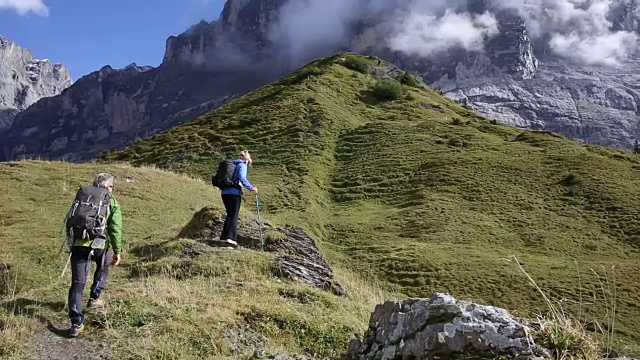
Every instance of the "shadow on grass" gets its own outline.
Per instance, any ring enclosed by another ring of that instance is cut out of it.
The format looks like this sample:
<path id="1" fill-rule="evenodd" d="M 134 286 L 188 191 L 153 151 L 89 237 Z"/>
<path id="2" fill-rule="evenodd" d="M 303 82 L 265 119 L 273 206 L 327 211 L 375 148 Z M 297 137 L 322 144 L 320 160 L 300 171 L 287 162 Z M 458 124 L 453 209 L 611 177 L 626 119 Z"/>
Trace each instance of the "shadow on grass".
<path id="1" fill-rule="evenodd" d="M 38 320 L 45 325 L 47 330 L 59 337 L 64 338 L 70 339 L 71 337 L 69 333 L 68 327 L 60 328 L 56 326 L 47 318 L 43 316 L 37 316 Z"/>
<path id="2" fill-rule="evenodd" d="M 376 106 L 380 104 L 385 102 L 386 101 L 382 101 L 377 98 L 372 90 L 366 90 L 361 92 L 358 98 L 360 101 L 368 105 L 372 106 Z"/>
<path id="3" fill-rule="evenodd" d="M 70 338 L 67 326 L 61 328 L 57 326 L 48 318 L 40 313 L 44 308 L 58 313 L 64 311 L 66 307 L 66 301 L 38 301 L 31 299 L 21 298 L 11 300 L 0 303 L 0 308 L 4 309 L 8 312 L 18 316 L 23 316 L 35 319 L 46 326 L 46 329 L 57 336 L 64 338 Z"/>
<path id="4" fill-rule="evenodd" d="M 18 298 L 0 303 L 0 308 L 4 309 L 16 315 L 21 315 L 31 317 L 38 317 L 38 311 L 45 308 L 56 312 L 60 312 L 64 310 L 66 306 L 66 301 L 40 301 L 24 298 Z"/>
<path id="5" fill-rule="evenodd" d="M 169 245 L 176 240 L 171 239 L 159 243 L 142 245 L 137 246 L 130 249 L 130 253 L 141 261 L 146 262 L 158 260 L 164 257 L 170 252 Z"/>

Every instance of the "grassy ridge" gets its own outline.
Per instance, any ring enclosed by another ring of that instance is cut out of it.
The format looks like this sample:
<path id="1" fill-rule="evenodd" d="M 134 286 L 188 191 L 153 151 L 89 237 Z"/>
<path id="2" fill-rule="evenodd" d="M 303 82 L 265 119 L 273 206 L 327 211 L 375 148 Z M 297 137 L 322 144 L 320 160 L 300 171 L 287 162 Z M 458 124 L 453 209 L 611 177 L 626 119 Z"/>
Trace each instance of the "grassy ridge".
<path id="1" fill-rule="evenodd" d="M 550 133 L 525 131 L 490 122 L 427 89 L 405 86 L 399 100 L 379 102 L 372 93 L 377 81 L 368 71 L 375 69 L 379 73 L 389 69 L 376 58 L 355 58 L 356 63 L 368 62 L 365 70 L 354 71 L 341 60 L 354 55 L 341 54 L 315 62 L 277 83 L 262 88 L 190 123 L 176 128 L 118 152 L 103 155 L 103 161 L 129 161 L 135 165 L 152 164 L 208 177 L 220 157 L 246 147 L 253 151 L 255 163 L 249 177 L 260 187 L 266 212 L 278 220 L 311 229 L 324 240 L 322 246 L 336 264 L 343 264 L 384 281 L 388 288 L 412 296 L 424 296 L 436 291 L 449 291 L 455 296 L 503 306 L 529 317 L 546 310 L 544 302 L 510 260 L 514 253 L 551 297 L 562 301 L 562 305 L 594 327 L 611 321 L 612 310 L 605 307 L 605 298 L 617 300 L 616 336 L 627 344 L 640 342 L 640 283 L 640 264 L 638 260 L 640 245 L 640 162 L 637 157 L 618 150 L 582 145 Z"/>
<path id="2" fill-rule="evenodd" d="M 272 255 L 258 252 L 218 250 L 204 255 L 186 268 L 180 254 L 189 241 L 175 238 L 196 212 L 206 205 L 221 206 L 218 194 L 201 181 L 151 168 L 134 168 L 123 165 L 79 165 L 43 162 L 0 163 L 0 191 L 3 197 L 0 208 L 0 264 L 11 264 L 10 292 L 0 293 L 0 359 L 24 359 L 41 347 L 46 355 L 51 342 L 43 340 L 47 322 L 53 323 L 54 331 L 63 331 L 68 327 L 65 306 L 70 277 L 69 270 L 62 280 L 60 274 L 66 259 L 57 253 L 63 240 L 60 230 L 62 219 L 79 185 L 89 183 L 98 172 L 108 171 L 117 176 L 115 195 L 122 205 L 125 246 L 123 266 L 111 270 L 105 296 L 108 306 L 106 316 L 88 312 L 85 339 L 108 342 L 112 358 L 125 359 L 181 359 L 222 358 L 236 359 L 251 355 L 254 346 L 264 347 L 267 352 L 307 353 L 330 356 L 342 350 L 352 334 L 364 331 L 370 309 L 383 298 L 344 270 L 336 269 L 336 276 L 353 298 L 347 300 L 299 284 L 272 281 Z M 245 217 L 252 218 L 251 207 L 241 210 Z M 71 345 L 56 340 L 63 348 Z"/>

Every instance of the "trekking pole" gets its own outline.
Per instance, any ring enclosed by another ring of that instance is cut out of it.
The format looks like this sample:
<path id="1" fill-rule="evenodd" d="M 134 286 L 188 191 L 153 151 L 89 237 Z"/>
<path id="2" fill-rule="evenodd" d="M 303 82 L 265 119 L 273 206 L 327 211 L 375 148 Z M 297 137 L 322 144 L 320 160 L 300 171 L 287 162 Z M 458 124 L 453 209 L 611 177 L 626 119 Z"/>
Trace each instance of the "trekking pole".
<path id="1" fill-rule="evenodd" d="M 259 197 L 257 193 L 256 195 L 256 204 L 258 219 L 259 227 L 260 239 L 262 251 L 264 251 L 264 242 L 262 224 L 260 214 Z"/>
<path id="2" fill-rule="evenodd" d="M 69 255 L 67 259 L 67 261 L 65 265 L 61 274 L 61 279 L 63 278 L 67 268 L 70 262 L 71 257 L 71 253 L 69 253 Z"/>

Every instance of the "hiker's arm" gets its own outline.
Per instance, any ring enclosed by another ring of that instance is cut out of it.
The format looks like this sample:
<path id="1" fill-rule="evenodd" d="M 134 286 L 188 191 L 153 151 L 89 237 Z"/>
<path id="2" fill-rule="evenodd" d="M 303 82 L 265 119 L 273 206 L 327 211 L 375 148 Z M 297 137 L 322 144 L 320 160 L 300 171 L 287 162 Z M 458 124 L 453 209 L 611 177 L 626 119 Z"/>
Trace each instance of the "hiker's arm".
<path id="1" fill-rule="evenodd" d="M 121 252 L 123 243 L 122 238 L 122 216 L 120 207 L 117 201 L 112 202 L 112 211 L 110 216 L 108 220 L 108 234 L 114 254 L 117 255 Z"/>
<path id="2" fill-rule="evenodd" d="M 251 184 L 247 178 L 247 165 L 243 163 L 240 163 L 239 166 L 240 166 L 239 171 L 239 179 L 242 185 L 249 190 L 253 191 L 255 187 Z"/>

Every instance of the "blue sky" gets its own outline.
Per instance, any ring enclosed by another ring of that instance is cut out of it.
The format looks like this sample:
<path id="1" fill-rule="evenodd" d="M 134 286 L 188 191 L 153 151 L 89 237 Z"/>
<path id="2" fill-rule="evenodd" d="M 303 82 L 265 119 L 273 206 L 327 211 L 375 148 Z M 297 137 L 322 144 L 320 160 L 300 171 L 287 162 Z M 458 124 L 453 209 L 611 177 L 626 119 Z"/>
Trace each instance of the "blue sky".
<path id="1" fill-rule="evenodd" d="M 94 0 L 0 0 L 0 35 L 30 50 L 36 58 L 44 58 L 65 64 L 70 71 L 74 81 L 85 75 L 107 64 L 119 69 L 135 61 L 138 65 L 157 65 L 162 61 L 166 38 L 183 32 L 191 25 L 203 19 L 209 21 L 217 19 L 224 4 L 225 0 L 112 0 L 108 1 Z"/>

